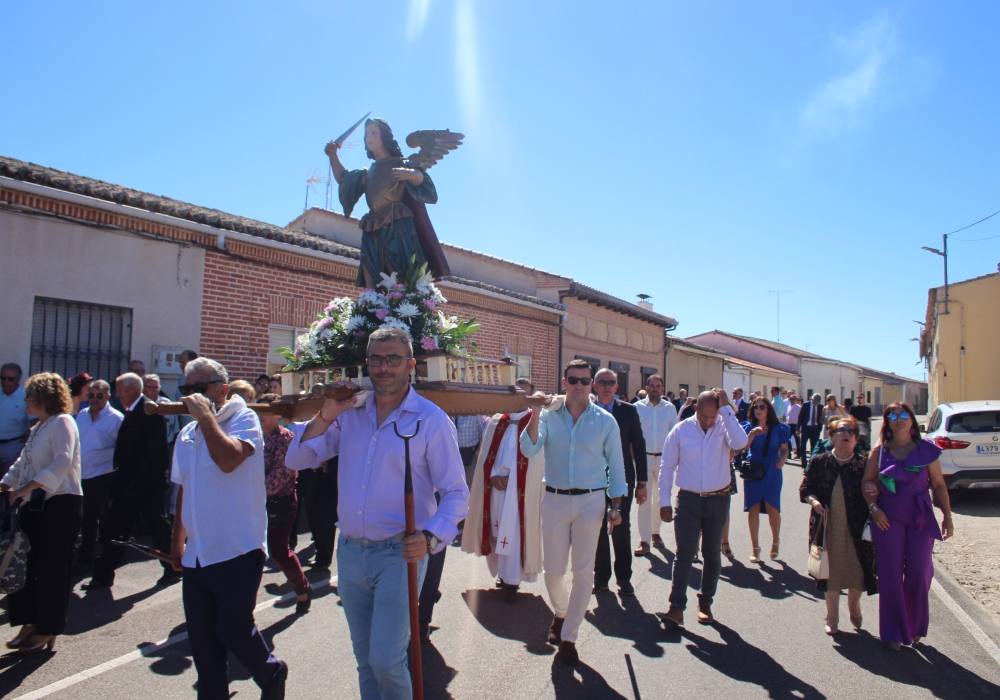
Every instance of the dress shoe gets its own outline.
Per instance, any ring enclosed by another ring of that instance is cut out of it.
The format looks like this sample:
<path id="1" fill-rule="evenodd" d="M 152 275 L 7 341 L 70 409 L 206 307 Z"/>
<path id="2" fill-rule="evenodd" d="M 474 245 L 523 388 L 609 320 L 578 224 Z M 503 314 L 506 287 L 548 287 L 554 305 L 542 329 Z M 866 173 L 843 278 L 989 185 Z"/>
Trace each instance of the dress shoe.
<path id="1" fill-rule="evenodd" d="M 664 623 L 669 626 L 684 626 L 684 620 L 683 611 L 673 606 L 672 605 L 663 617 Z"/>
<path id="2" fill-rule="evenodd" d="M 297 597 L 296 601 L 295 612 L 296 615 L 303 615 L 307 613 L 311 606 L 311 589 L 307 589 L 305 593 L 305 598 L 303 599 Z"/>
<path id="3" fill-rule="evenodd" d="M 654 546 L 658 546 L 662 547 L 664 544 L 662 537 L 658 534 L 653 534 L 651 538 L 652 543 Z"/>
<path id="4" fill-rule="evenodd" d="M 634 556 L 639 557 L 644 557 L 650 553 L 650 547 L 649 543 L 645 542 L 640 542 L 639 547 L 633 552 Z"/>
<path id="5" fill-rule="evenodd" d="M 81 588 L 87 591 L 95 591 L 105 589 L 110 589 L 113 585 L 115 579 L 104 579 L 92 578 L 89 582 L 83 585 Z"/>
<path id="6" fill-rule="evenodd" d="M 156 587 L 162 587 L 172 585 L 180 581 L 183 573 L 172 570 L 174 569 L 167 570 L 165 569 L 162 575 L 156 582 Z"/>
<path id="7" fill-rule="evenodd" d="M 579 664 L 579 656 L 574 642 L 562 641 L 559 645 L 557 656 L 562 664 L 570 666 L 575 666 Z"/>
<path id="8" fill-rule="evenodd" d="M 6 643 L 6 647 L 10 649 L 17 649 L 24 645 L 33 634 L 34 630 L 34 625 L 23 625 L 17 635 Z"/>
<path id="9" fill-rule="evenodd" d="M 284 700 L 285 696 L 285 689 L 288 673 L 288 667 L 285 661 L 279 661 L 279 668 L 274 674 L 269 684 L 261 691 L 261 700 Z"/>
<path id="10" fill-rule="evenodd" d="M 630 582 L 626 581 L 626 582 L 619 584 L 619 593 L 621 597 L 635 598 L 635 591 L 633 586 Z"/>
<path id="11" fill-rule="evenodd" d="M 21 645 L 17 647 L 17 652 L 23 654 L 38 653 L 44 651 L 53 651 L 56 635 L 32 635 L 29 639 L 25 640 Z"/>
<path id="12" fill-rule="evenodd" d="M 564 620 L 564 618 L 554 617 L 549 629 L 547 641 L 551 644 L 556 645 L 561 644 L 561 632 Z"/>
<path id="13" fill-rule="evenodd" d="M 610 591 L 610 589 L 607 583 L 595 583 L 592 590 L 592 594 L 597 594 L 606 593 Z"/>
<path id="14" fill-rule="evenodd" d="M 710 604 L 699 599 L 697 618 L 698 624 L 710 624 L 715 621 L 715 619 L 712 613 Z"/>

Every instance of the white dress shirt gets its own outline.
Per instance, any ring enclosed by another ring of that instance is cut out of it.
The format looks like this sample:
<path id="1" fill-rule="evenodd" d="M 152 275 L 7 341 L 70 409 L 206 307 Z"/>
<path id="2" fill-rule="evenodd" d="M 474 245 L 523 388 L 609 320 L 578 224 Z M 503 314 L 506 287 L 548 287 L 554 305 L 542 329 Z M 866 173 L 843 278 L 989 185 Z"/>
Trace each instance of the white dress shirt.
<path id="1" fill-rule="evenodd" d="M 43 422 L 35 424 L 19 457 L 2 478 L 2 483 L 15 490 L 25 487 L 33 481 L 42 485 L 46 499 L 56 495 L 82 495 L 80 460 L 80 444 L 78 427 L 71 415 L 65 413 L 52 416 Z"/>
<path id="2" fill-rule="evenodd" d="M 184 567 L 206 566 L 229 560 L 255 550 L 266 550 L 266 533 L 267 529 L 265 475 L 262 431 L 258 417 L 238 395 L 233 395 L 216 416 L 223 433 L 251 445 L 253 452 L 234 471 L 225 474 L 213 461 L 197 421 L 193 421 L 183 428 L 175 442 L 171 480 L 183 487 L 182 520 L 187 536 L 187 545 L 181 561 Z"/>
<path id="3" fill-rule="evenodd" d="M 651 404 L 647 397 L 634 404 L 639 414 L 642 430 L 648 454 L 661 453 L 667 436 L 677 422 L 677 411 L 672 403 L 662 398 L 658 404 Z"/>
<path id="4" fill-rule="evenodd" d="M 661 507 L 671 507 L 672 488 L 676 484 L 679 489 L 700 493 L 714 492 L 724 488 L 731 483 L 730 460 L 730 450 L 740 450 L 747 445 L 747 434 L 736 419 L 733 409 L 727 405 L 720 409 L 714 425 L 706 432 L 702 429 L 695 415 L 678 423 L 668 435 L 662 456 L 659 483 Z"/>
<path id="5" fill-rule="evenodd" d="M 18 386 L 10 395 L 0 391 L 0 440 L 8 440 L 23 436 L 28 432 L 30 420 L 26 410 L 26 400 L 23 386 Z"/>
<path id="6" fill-rule="evenodd" d="M 88 407 L 76 415 L 76 421 L 80 437 L 82 479 L 88 479 L 107 474 L 113 471 L 113 457 L 117 437 L 124 415 L 115 409 L 108 402 L 95 419 Z"/>
<path id="7" fill-rule="evenodd" d="M 384 540 L 400 535 L 405 532 L 404 479 L 405 470 L 404 441 L 395 432 L 406 435 L 416 434 L 410 441 L 410 451 L 416 530 L 429 530 L 441 540 L 435 551 L 443 550 L 456 537 L 459 522 L 467 515 L 469 493 L 457 440 L 455 423 L 441 409 L 411 388 L 399 406 L 379 425 L 373 392 L 369 392 L 360 405 L 348 409 L 321 435 L 302 442 L 306 423 L 290 425 L 295 436 L 286 453 L 285 466 L 298 470 L 312 468 L 338 455 L 338 526 L 345 537 Z M 435 499 L 435 491 L 442 496 L 439 505 Z"/>
<path id="8" fill-rule="evenodd" d="M 802 408 L 801 404 L 794 403 L 790 403 L 788 408 L 787 419 L 788 424 L 795 426 L 798 422 L 800 413 Z"/>

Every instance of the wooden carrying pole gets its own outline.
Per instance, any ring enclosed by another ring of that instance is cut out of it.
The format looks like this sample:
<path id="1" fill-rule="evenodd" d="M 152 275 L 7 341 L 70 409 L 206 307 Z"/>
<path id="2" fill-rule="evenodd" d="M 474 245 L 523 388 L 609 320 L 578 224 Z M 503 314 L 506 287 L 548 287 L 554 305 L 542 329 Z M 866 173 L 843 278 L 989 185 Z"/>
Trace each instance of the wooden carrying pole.
<path id="1" fill-rule="evenodd" d="M 419 629 L 419 596 L 417 562 L 407 562 L 410 632 L 410 662 L 413 698 L 417 700 L 423 700 L 422 650 Z M 394 433 L 404 441 L 404 488 L 405 534 L 409 536 L 416 533 L 415 514 L 410 447 L 410 440 L 418 434 L 421 421 L 418 419 L 414 432 L 408 435 L 400 433 L 397 422 L 393 423 Z"/>

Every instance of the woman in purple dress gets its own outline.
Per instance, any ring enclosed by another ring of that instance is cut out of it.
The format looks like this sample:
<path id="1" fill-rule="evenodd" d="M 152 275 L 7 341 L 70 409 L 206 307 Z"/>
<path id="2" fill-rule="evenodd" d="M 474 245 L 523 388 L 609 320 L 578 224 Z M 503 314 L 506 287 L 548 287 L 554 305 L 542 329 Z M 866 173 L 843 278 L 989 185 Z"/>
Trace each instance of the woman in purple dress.
<path id="1" fill-rule="evenodd" d="M 927 633 L 929 618 L 929 590 L 933 575 L 932 552 L 934 539 L 947 539 L 954 534 L 948 490 L 942 474 L 938 457 L 941 451 L 935 444 L 920 437 L 911 407 L 896 401 L 885 408 L 880 443 L 873 449 L 868 459 L 863 490 L 874 526 L 871 530 L 878 574 L 880 639 L 889 649 L 898 650 L 904 645 L 917 644 Z M 936 522 L 929 490 L 933 489 L 936 500 L 944 515 L 941 526 Z"/>

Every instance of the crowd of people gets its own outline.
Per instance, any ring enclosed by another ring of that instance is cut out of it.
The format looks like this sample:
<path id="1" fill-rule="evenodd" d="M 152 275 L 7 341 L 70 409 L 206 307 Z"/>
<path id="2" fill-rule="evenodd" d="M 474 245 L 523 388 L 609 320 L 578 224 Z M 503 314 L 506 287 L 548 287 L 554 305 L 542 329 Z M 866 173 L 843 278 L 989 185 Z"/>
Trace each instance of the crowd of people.
<path id="1" fill-rule="evenodd" d="M 729 535 L 730 497 L 742 488 L 752 563 L 761 563 L 760 516 L 766 514 L 771 535 L 770 560 L 780 557 L 781 497 L 785 469 L 793 454 L 802 461 L 800 499 L 810 507 L 808 542 L 822 544 L 829 570 L 816 584 L 826 597 L 825 632 L 839 635 L 839 598 L 846 588 L 850 622 L 861 629 L 860 595 L 879 593 L 879 632 L 887 648 L 916 644 L 927 634 L 932 542 L 955 533 L 936 445 L 922 439 L 910 406 L 897 402 L 885 408 L 878 444 L 869 450 L 871 408 L 815 394 L 805 404 L 796 394 L 773 387 L 769 396 L 717 389 L 673 398 L 655 373 L 634 403 L 619 397 L 616 372 L 575 359 L 564 368 L 560 396 L 536 393 L 529 379 L 518 379 L 529 407 L 519 413 L 450 418 L 409 387 L 415 360 L 407 333 L 383 328 L 369 338 L 367 363 L 372 392 L 344 401 L 328 399 L 310 421 L 286 424 L 247 405 L 279 398 L 281 381 L 263 374 L 253 382 L 231 380 L 224 366 L 189 350 L 182 355 L 184 416 L 164 417 L 146 409 L 146 403 L 167 401 L 158 378 L 136 363 L 112 382 L 81 373 L 67 380 L 54 373 L 37 373 L 24 382 L 17 364 L 2 365 L 0 405 L 1 486 L 31 544 L 24 587 L 6 597 L 10 623 L 21 628 L 6 645 L 21 652 L 50 650 L 65 627 L 72 576 L 91 573 L 86 590 L 112 587 L 128 541 L 144 526 L 162 563 L 161 586 L 183 580 L 183 602 L 201 698 L 228 698 L 227 653 L 232 652 L 250 672 L 265 698 L 282 698 L 289 665 L 275 656 L 253 622 L 253 610 L 267 555 L 287 577 L 300 615 L 310 610 L 311 586 L 296 551 L 299 504 L 305 508 L 315 544 L 314 570 L 327 571 L 337 556 L 338 589 L 356 657 L 362 698 L 410 697 L 407 564 L 416 564 L 420 578 L 420 635 L 427 637 L 449 543 L 484 558 L 507 602 L 517 604 L 520 585 L 542 574 L 553 614 L 547 637 L 563 664 L 579 664 L 576 640 L 592 595 L 609 595 L 612 574 L 620 596 L 633 598 L 632 560 L 664 549 L 662 523 L 673 523 L 676 550 L 665 625 L 683 626 L 692 566 L 702 556 L 696 620 L 711 625 L 723 557 L 735 558 Z M 404 472 L 411 470 L 416 533 L 406 534 L 403 506 Z M 633 550 L 631 527 L 634 500 L 639 541 Z M 939 528 L 932 504 L 944 512 Z"/>

